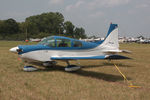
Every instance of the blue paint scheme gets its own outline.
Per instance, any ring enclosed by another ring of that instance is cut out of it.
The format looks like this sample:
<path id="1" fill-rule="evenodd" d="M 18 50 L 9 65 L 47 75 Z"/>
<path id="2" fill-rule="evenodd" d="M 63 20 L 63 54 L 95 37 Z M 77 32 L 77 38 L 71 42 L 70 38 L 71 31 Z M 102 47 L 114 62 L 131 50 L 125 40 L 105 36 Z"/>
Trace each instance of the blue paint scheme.
<path id="1" fill-rule="evenodd" d="M 114 60 L 127 59 L 132 59 L 124 56 L 118 55 L 111 55 L 107 56 L 105 55 L 101 55 L 103 56 L 98 56 L 84 57 L 52 57 L 49 59 L 54 60 L 77 60 L 81 59 L 79 60 L 85 59 L 83 60 L 90 59 L 105 59 Z"/>
<path id="2" fill-rule="evenodd" d="M 34 68 L 36 67 L 30 66 L 24 66 L 24 68 Z"/>
<path id="3" fill-rule="evenodd" d="M 65 51 L 67 49 L 67 50 L 71 50 L 74 49 L 76 50 L 79 49 L 78 47 L 73 47 L 73 41 L 80 41 L 82 43 L 82 47 L 80 47 L 80 49 L 91 49 L 91 48 L 97 47 L 98 45 L 101 45 L 95 42 L 85 42 L 85 41 L 77 40 L 77 39 L 69 38 L 69 37 L 64 37 L 64 36 L 50 36 L 54 38 L 56 43 L 56 39 L 67 39 L 71 41 L 71 47 L 55 47 L 56 49 L 55 50 L 57 50 L 58 48 L 62 48 L 63 51 L 63 48 L 64 48 Z M 49 37 L 48 37 L 49 38 Z M 76 49 L 77 48 L 77 49 Z"/>
<path id="4" fill-rule="evenodd" d="M 54 60 L 72 60 L 85 59 L 105 59 L 105 55 L 103 56 L 98 56 L 84 57 L 52 57 L 49 59 Z"/>
<path id="5" fill-rule="evenodd" d="M 27 52 L 39 50 L 46 50 L 50 48 L 48 46 L 40 45 L 19 45 L 18 48 L 23 50 L 21 51 L 23 52 L 19 52 L 19 54 L 27 53 Z"/>
<path id="6" fill-rule="evenodd" d="M 118 25 L 117 24 L 113 24 L 111 23 L 106 37 L 107 38 L 112 31 L 118 27 Z"/>
<path id="7" fill-rule="evenodd" d="M 26 53 L 31 51 L 42 50 L 78 50 L 91 49 L 96 47 L 102 43 L 104 41 L 94 42 L 88 42 L 82 41 L 75 39 L 70 38 L 61 36 L 50 36 L 55 39 L 56 42 L 56 39 L 69 39 L 71 42 L 71 47 L 52 47 L 45 45 L 40 44 L 34 45 L 21 45 L 17 46 L 20 48 L 18 49 L 22 49 L 22 52 L 18 53 L 21 54 Z M 82 43 L 82 47 L 73 47 L 73 41 L 80 41 Z M 51 37 L 46 37 L 49 38 Z"/>
<path id="8" fill-rule="evenodd" d="M 91 43 L 96 43 L 100 45 L 101 44 L 105 41 L 103 40 L 99 40 L 101 41 L 96 41 Z"/>
<path id="9" fill-rule="evenodd" d="M 74 65 L 69 65 L 65 68 L 76 68 L 76 67 L 80 68 L 80 66 Z"/>
<path id="10" fill-rule="evenodd" d="M 18 53 L 21 54 L 33 51 L 40 50 L 80 50 L 91 49 L 96 47 L 103 43 L 105 40 L 94 42 L 87 42 L 71 38 L 60 36 L 52 36 L 45 38 L 47 39 L 51 39 L 53 38 L 55 42 L 55 47 L 52 47 L 45 45 L 40 44 L 40 43 L 36 45 L 22 45 L 18 46 L 20 50 L 21 48 L 22 50 L 23 51 Z M 56 47 L 56 39 L 69 39 L 71 42 L 71 47 Z M 111 32 L 116 28 L 119 26 L 116 24 L 110 24 L 110 26 L 109 30 L 105 39 L 106 39 Z M 73 47 L 73 41 L 80 41 L 82 43 L 82 47 Z"/>

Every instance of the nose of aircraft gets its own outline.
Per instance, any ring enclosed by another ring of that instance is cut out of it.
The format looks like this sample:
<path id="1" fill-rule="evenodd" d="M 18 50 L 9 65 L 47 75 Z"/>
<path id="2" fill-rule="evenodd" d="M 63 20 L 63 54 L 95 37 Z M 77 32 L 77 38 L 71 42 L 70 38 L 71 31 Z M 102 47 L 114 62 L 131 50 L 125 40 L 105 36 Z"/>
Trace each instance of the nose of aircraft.
<path id="1" fill-rule="evenodd" d="M 17 50 L 20 48 L 16 47 L 11 48 L 9 51 L 15 53 L 17 53 Z"/>

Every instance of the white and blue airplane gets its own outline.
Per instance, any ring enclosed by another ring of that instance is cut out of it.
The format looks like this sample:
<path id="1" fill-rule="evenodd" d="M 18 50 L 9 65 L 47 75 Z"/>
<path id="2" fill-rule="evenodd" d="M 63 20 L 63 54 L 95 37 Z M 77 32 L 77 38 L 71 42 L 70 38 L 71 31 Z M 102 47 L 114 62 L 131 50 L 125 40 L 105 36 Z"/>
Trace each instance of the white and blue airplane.
<path id="1" fill-rule="evenodd" d="M 16 47 L 11 48 L 10 51 L 16 53 L 18 53 L 19 57 L 25 62 L 32 63 L 41 63 L 45 66 L 48 66 L 55 65 L 57 60 L 64 61 L 69 65 L 64 69 L 67 71 L 74 71 L 80 69 L 80 66 L 72 65 L 68 62 L 71 60 L 77 60 L 86 59 L 84 60 L 91 59 L 91 60 L 98 59 L 105 59 L 109 60 L 124 59 L 130 59 L 127 57 L 116 54 L 122 52 L 127 52 L 127 51 L 119 49 L 118 36 L 118 26 L 117 24 L 113 24 L 111 23 L 107 34 L 104 40 L 96 42 L 88 42 L 82 41 L 75 39 L 70 38 L 61 36 L 51 36 L 46 38 L 40 42 L 36 45 L 20 45 Z"/>

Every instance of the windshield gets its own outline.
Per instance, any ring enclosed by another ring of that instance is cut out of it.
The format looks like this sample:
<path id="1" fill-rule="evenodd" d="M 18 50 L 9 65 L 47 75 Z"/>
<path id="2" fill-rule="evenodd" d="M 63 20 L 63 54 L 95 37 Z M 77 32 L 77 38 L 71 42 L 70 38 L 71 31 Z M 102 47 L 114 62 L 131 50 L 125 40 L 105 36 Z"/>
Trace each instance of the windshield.
<path id="1" fill-rule="evenodd" d="M 37 44 L 44 45 L 52 47 L 55 47 L 55 39 L 52 37 L 48 37 L 46 38 Z"/>

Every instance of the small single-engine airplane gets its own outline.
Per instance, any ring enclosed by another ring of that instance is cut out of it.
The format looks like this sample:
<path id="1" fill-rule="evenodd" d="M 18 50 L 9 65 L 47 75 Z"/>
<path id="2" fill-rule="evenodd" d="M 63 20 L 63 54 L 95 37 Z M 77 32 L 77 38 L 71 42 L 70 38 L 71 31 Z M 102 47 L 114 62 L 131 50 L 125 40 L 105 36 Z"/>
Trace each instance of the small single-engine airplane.
<path id="1" fill-rule="evenodd" d="M 65 61 L 68 65 L 65 69 L 67 71 L 74 71 L 80 69 L 80 66 L 74 65 L 70 65 L 69 61 L 72 60 L 91 59 L 91 60 L 98 59 L 116 60 L 117 59 L 129 59 L 128 57 L 122 56 L 117 54 L 117 53 L 124 52 L 129 52 L 125 50 L 119 50 L 118 35 L 118 25 L 116 24 L 112 24 L 111 22 L 107 35 L 104 40 L 103 40 L 96 42 L 88 42 L 82 41 L 75 39 L 70 38 L 61 36 L 51 36 L 46 38 L 40 42 L 36 45 L 20 45 L 16 47 L 11 48 L 10 51 L 16 53 L 18 53 L 19 57 L 25 62 L 30 63 L 37 63 L 35 62 L 41 63 L 45 66 L 50 66 L 55 65 L 57 60 Z"/>

